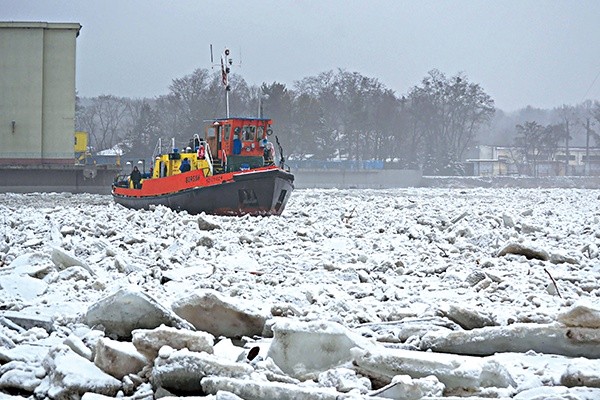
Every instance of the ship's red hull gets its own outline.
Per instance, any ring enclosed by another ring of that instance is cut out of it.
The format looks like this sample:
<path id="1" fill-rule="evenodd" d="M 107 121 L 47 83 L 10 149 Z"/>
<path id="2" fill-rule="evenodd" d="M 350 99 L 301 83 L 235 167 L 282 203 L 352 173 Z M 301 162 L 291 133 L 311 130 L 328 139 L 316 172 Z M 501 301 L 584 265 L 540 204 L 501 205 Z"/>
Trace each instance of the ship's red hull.
<path id="1" fill-rule="evenodd" d="M 208 214 L 225 215 L 281 215 L 294 187 L 294 175 L 274 166 L 250 170 L 221 174 L 205 177 L 200 169 L 168 177 L 145 180 L 141 189 L 132 189 L 113 186 L 112 194 L 115 202 L 129 208 L 136 209 L 148 209 L 152 206 L 162 205 L 178 211 L 186 211 L 191 214 L 198 214 L 204 212 Z"/>

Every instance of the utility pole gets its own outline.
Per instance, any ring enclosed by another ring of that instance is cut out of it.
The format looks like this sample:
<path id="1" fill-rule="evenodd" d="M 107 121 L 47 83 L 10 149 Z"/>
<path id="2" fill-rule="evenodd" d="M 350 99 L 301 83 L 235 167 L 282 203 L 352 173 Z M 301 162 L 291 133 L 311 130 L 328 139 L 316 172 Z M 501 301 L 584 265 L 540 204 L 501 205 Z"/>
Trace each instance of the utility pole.
<path id="1" fill-rule="evenodd" d="M 586 158 L 584 166 L 584 171 L 585 171 L 584 175 L 589 175 L 590 170 L 589 172 L 590 157 L 589 152 L 590 132 L 590 118 L 586 116 Z"/>
<path id="2" fill-rule="evenodd" d="M 565 176 L 571 175 L 569 173 L 569 158 L 570 160 L 569 145 L 570 134 L 569 129 L 569 120 L 567 119 L 565 121 L 566 135 L 566 139 L 565 160 Z"/>

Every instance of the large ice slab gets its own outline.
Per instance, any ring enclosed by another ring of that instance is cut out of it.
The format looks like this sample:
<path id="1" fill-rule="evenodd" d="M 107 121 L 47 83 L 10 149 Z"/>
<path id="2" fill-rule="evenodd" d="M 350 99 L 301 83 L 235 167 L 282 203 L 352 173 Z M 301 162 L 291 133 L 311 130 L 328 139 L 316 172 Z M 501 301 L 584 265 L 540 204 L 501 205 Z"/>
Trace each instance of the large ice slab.
<path id="1" fill-rule="evenodd" d="M 165 345 L 161 350 L 152 370 L 152 383 L 155 388 L 161 387 L 173 392 L 190 394 L 201 390 L 201 379 L 207 376 L 240 377 L 249 376 L 254 370 L 249 364 L 233 362 L 223 359 L 221 359 L 205 352 L 191 352 L 186 349 L 175 351 Z"/>
<path id="2" fill-rule="evenodd" d="M 408 375 L 413 378 L 423 378 L 433 375 L 449 389 L 462 388 L 477 389 L 483 387 L 504 387 L 515 386 L 515 382 L 507 370 L 496 361 L 483 358 L 436 353 L 384 348 L 365 350 L 356 348 L 352 350 L 353 363 L 359 372 L 383 383 L 390 383 L 396 375 Z"/>
<path id="3" fill-rule="evenodd" d="M 280 319 L 273 327 L 274 336 L 267 355 L 286 373 L 295 377 L 301 377 L 307 374 L 322 372 L 345 363 L 349 363 L 352 359 L 351 348 L 356 347 L 367 348 L 372 346 L 372 342 L 366 339 L 337 323 L 326 321 L 302 322 L 289 319 Z"/>
<path id="4" fill-rule="evenodd" d="M 102 325 L 108 335 L 112 335 L 122 339 L 129 339 L 133 330 L 138 329 L 153 329 L 163 324 L 169 326 L 193 330 L 194 327 L 161 305 L 154 299 L 148 295 L 134 288 L 124 288 L 102 299 L 89 307 L 85 316 L 86 323 L 90 326 Z"/>
<path id="5" fill-rule="evenodd" d="M 173 303 L 172 308 L 177 315 L 188 321 L 198 330 L 208 332 L 216 337 L 223 336 L 231 338 L 239 338 L 246 336 L 262 335 L 266 320 L 266 315 L 257 310 L 250 307 L 233 298 L 228 298 L 213 290 L 202 290 L 180 298 Z"/>
<path id="6" fill-rule="evenodd" d="M 43 364 L 47 374 L 40 385 L 35 390 L 36 397 L 41 396 L 47 396 L 54 399 L 71 398 L 75 398 L 82 395 L 87 392 L 99 393 L 109 396 L 115 396 L 121 387 L 121 382 L 113 377 L 104 372 L 90 361 L 76 354 L 67 346 L 61 345 L 51 350 L 46 358 L 44 359 Z"/>
<path id="7" fill-rule="evenodd" d="M 526 352 L 530 350 L 542 353 L 558 354 L 574 357 L 600 358 L 600 329 L 569 327 L 557 324 L 529 324 L 521 323 L 507 326 L 487 327 L 466 331 L 442 332 L 433 332 L 421 338 L 420 349 L 428 349 L 439 352 L 472 355 L 490 355 L 501 352 Z"/>
<path id="8" fill-rule="evenodd" d="M 121 342 L 102 337 L 98 342 L 95 353 L 94 364 L 110 375 L 120 380 L 125 376 L 129 374 L 135 374 L 139 372 L 148 364 L 148 360 L 145 356 L 138 352 L 134 345 L 129 342 Z"/>

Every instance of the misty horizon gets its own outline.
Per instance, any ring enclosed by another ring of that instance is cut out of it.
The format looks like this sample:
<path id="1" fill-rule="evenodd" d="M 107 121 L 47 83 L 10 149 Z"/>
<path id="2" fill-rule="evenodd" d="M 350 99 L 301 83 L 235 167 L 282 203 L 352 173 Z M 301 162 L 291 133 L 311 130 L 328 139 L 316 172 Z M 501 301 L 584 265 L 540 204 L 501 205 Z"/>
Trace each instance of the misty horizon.
<path id="1" fill-rule="evenodd" d="M 599 36 L 595 16 L 600 15 L 600 3 L 591 1 L 565 2 L 507 1 L 493 4 L 461 0 L 448 2 L 384 1 L 372 3 L 331 1 L 323 4 L 267 1 L 238 4 L 231 2 L 180 2 L 169 4 L 155 1 L 99 2 L 80 1 L 49 2 L 0 0 L 4 20 L 23 21 L 78 22 L 83 26 L 77 42 L 77 89 L 80 96 L 92 97 L 104 94 L 134 98 L 150 98 L 167 93 L 172 79 L 192 73 L 197 68 L 211 68 L 209 45 L 213 45 L 215 58 L 227 46 L 231 49 L 235 64 L 242 60 L 242 67 L 235 70 L 251 85 L 278 82 L 291 88 L 296 80 L 338 68 L 378 79 L 399 96 L 407 92 L 434 68 L 448 75 L 463 73 L 481 86 L 493 98 L 498 109 L 510 112 L 530 106 L 543 109 L 575 104 L 600 98 L 600 44 L 590 39 Z"/>

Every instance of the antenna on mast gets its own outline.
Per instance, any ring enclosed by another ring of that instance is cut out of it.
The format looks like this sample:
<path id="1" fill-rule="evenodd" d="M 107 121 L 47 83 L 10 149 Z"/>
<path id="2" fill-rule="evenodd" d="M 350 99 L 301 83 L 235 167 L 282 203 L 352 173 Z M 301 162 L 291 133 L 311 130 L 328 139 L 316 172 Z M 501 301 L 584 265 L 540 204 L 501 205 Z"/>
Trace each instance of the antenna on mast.
<path id="1" fill-rule="evenodd" d="M 229 75 L 231 71 L 231 66 L 233 65 L 233 61 L 230 57 L 230 50 L 226 47 L 221 55 L 220 61 L 221 75 L 221 80 L 226 92 L 226 115 L 229 119 L 229 92 L 231 91 L 231 87 L 229 83 Z M 210 44 L 211 60 L 211 68 L 213 68 L 220 65 L 214 63 L 212 44 Z M 241 48 L 240 50 L 240 58 L 241 56 Z"/>

